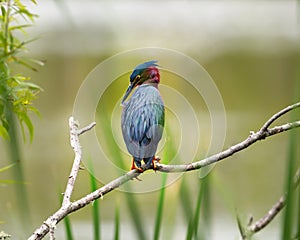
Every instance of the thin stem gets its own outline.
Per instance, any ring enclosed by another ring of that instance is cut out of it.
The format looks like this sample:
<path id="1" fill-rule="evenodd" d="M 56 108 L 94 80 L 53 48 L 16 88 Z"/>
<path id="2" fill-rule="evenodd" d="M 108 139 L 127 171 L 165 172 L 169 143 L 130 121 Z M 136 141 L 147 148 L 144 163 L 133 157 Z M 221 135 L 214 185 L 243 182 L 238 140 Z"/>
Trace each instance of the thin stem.
<path id="1" fill-rule="evenodd" d="M 297 103 L 292 105 L 291 105 L 283 109 L 277 113 L 272 116 L 263 126 L 261 129 L 261 131 L 266 131 L 269 126 L 277 119 L 288 112 L 296 108 L 300 107 L 300 102 Z"/>
<path id="2" fill-rule="evenodd" d="M 7 3 L 7 8 L 5 17 L 4 22 L 4 38 L 3 42 L 4 46 L 4 54 L 5 58 L 7 56 L 9 51 L 8 50 L 8 37 L 10 18 L 11 4 L 11 0 L 8 0 Z"/>
<path id="3" fill-rule="evenodd" d="M 285 195 L 280 197 L 278 201 L 274 204 L 268 212 L 267 214 L 257 221 L 249 226 L 247 229 L 249 232 L 254 233 L 255 233 L 261 230 L 269 224 L 277 215 L 284 207 L 286 203 L 286 193 Z M 296 173 L 294 179 L 294 184 L 293 188 L 295 188 L 299 186 L 300 176 L 300 168 L 299 168 Z"/>
<path id="4" fill-rule="evenodd" d="M 72 147 L 75 154 L 75 156 L 71 172 L 69 176 L 67 186 L 64 195 L 62 206 L 63 206 L 67 207 L 70 203 L 71 196 L 74 188 L 75 183 L 80 167 L 82 153 L 80 144 L 79 139 L 79 135 L 93 128 L 96 124 L 95 122 L 92 123 L 86 127 L 82 129 L 78 130 L 79 124 L 75 121 L 73 117 L 69 118 L 70 137 L 70 141 L 71 147 Z"/>

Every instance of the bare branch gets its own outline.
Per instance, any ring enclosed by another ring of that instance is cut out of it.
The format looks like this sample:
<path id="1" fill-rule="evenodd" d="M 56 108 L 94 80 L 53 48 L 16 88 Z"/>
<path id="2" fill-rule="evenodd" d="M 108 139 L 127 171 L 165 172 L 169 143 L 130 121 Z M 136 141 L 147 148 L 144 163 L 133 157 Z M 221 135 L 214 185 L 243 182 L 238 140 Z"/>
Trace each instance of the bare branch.
<path id="1" fill-rule="evenodd" d="M 288 112 L 296 108 L 300 107 L 300 102 L 299 102 L 297 103 L 296 103 L 285 108 L 280 111 L 272 116 L 263 126 L 261 129 L 261 131 L 266 131 L 269 126 L 277 119 Z"/>
<path id="2" fill-rule="evenodd" d="M 79 141 L 78 132 L 78 128 L 79 124 L 75 121 L 73 117 L 69 118 L 70 137 L 70 141 L 71 147 L 72 147 L 75 154 L 75 157 L 70 175 L 69 176 L 67 186 L 64 195 L 62 206 L 66 206 L 70 204 L 70 200 L 73 190 L 76 178 L 79 170 L 82 152 L 81 151 L 81 147 Z"/>
<path id="3" fill-rule="evenodd" d="M 258 141 L 279 133 L 295 128 L 300 127 L 300 120 L 295 122 L 286 124 L 269 129 L 263 130 L 265 131 L 260 130 L 257 132 L 250 134 L 248 138 L 241 142 L 217 154 L 211 156 L 202 160 L 188 164 L 176 165 L 167 165 L 159 163 L 156 163 L 157 170 L 163 172 L 182 172 L 194 170 L 204 167 L 217 162 L 226 158 L 246 148 L 254 143 Z"/>
<path id="4" fill-rule="evenodd" d="M 69 176 L 67 186 L 64 195 L 62 206 L 68 206 L 70 203 L 71 196 L 74 188 L 75 181 L 77 177 L 78 172 L 80 168 L 81 158 L 82 155 L 81 148 L 79 140 L 79 135 L 80 135 L 87 131 L 92 129 L 96 124 L 97 123 L 93 122 L 87 126 L 83 128 L 78 130 L 79 124 L 75 121 L 73 117 L 69 117 L 70 138 L 70 143 L 73 149 L 75 154 L 75 158 L 73 164 L 73 166 L 71 172 Z"/>
<path id="5" fill-rule="evenodd" d="M 268 225 L 276 216 L 284 207 L 286 202 L 286 193 L 285 195 L 280 197 L 280 198 L 271 208 L 268 212 L 267 214 L 257 221 L 249 226 L 248 225 L 247 231 L 251 233 L 252 234 L 258 232 Z M 296 173 L 294 179 L 294 188 L 295 188 L 299 185 L 300 177 L 300 168 L 299 168 Z"/>
<path id="6" fill-rule="evenodd" d="M 89 130 L 95 126 L 95 123 L 92 123 L 88 126 L 78 131 L 78 125 L 72 116 L 69 120 L 70 132 L 70 139 L 71 145 L 75 153 L 75 158 L 64 196 L 62 207 L 45 221 L 32 235 L 29 240 L 41 239 L 49 232 L 50 228 L 54 226 L 70 213 L 82 208 L 97 199 L 112 191 L 128 181 L 138 177 L 141 173 L 136 170 L 132 170 L 102 187 L 76 201 L 72 202 L 70 200 L 79 168 L 81 159 L 81 148 L 79 142 L 79 135 Z M 252 132 L 247 139 L 219 153 L 199 161 L 188 164 L 178 165 L 167 165 L 156 162 L 156 171 L 167 172 L 182 172 L 194 170 L 210 165 L 228 157 L 246 148 L 256 142 L 267 138 L 273 135 L 278 134 L 291 129 L 300 127 L 300 121 L 289 123 L 268 129 L 269 126 L 278 118 L 288 112 L 296 108 L 300 107 L 300 102 L 299 102 L 284 109 L 272 116 L 263 126 L 259 131 L 254 133 Z M 274 205 L 270 211 L 269 217 L 267 217 L 257 224 L 257 226 L 264 226 L 268 224 L 277 213 L 276 211 L 281 209 L 281 201 Z M 141 167 L 146 171 L 145 164 Z M 253 229 L 259 229 L 259 227 L 253 227 Z M 299 182 L 299 173 L 297 182 Z"/>
<path id="7" fill-rule="evenodd" d="M 50 228 L 49 230 L 50 240 L 55 240 L 55 226 L 51 227 Z"/>
<path id="8" fill-rule="evenodd" d="M 86 132 L 87 131 L 91 130 L 96 124 L 96 122 L 93 122 L 87 126 L 83 128 L 78 130 L 77 134 L 80 135 Z"/>

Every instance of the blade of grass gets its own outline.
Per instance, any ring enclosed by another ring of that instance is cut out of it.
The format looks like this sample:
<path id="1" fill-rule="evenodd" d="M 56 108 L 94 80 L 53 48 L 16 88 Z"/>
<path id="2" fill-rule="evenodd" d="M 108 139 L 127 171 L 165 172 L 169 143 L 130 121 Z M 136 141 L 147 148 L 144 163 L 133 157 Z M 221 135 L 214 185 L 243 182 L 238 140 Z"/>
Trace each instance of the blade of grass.
<path id="1" fill-rule="evenodd" d="M 241 220 L 239 215 L 237 213 L 236 215 L 236 219 L 238 226 L 239 231 L 241 236 L 243 240 L 246 239 L 247 239 L 246 236 L 246 232 L 243 224 Z"/>
<path id="2" fill-rule="evenodd" d="M 120 224 L 119 208 L 119 204 L 116 205 L 115 214 L 115 229 L 114 236 L 114 240 L 119 240 Z"/>
<path id="3" fill-rule="evenodd" d="M 282 234 L 281 238 L 284 240 L 287 239 L 291 239 L 293 234 L 292 232 L 294 227 L 294 215 L 295 211 L 294 210 L 295 204 L 294 199 L 295 193 L 293 187 L 293 177 L 297 168 L 296 149 L 297 151 L 297 131 L 289 131 L 289 135 L 288 156 L 286 170 L 286 176 L 285 191 L 287 192 L 286 201 L 286 205 L 285 210 L 283 215 L 282 230 Z M 296 80 L 294 84 L 295 90 L 294 99 L 298 99 L 299 95 L 298 90 L 299 85 L 299 81 Z M 291 112 L 289 117 L 293 120 L 296 116 L 296 112 Z M 297 78 L 299 72 L 295 72 Z"/>
<path id="4" fill-rule="evenodd" d="M 157 210 L 155 225 L 154 234 L 154 240 L 158 240 L 160 235 L 161 225 L 162 220 L 163 216 L 163 208 L 165 192 L 165 187 L 167 179 L 167 174 L 163 173 L 162 176 L 162 184 L 161 188 L 160 193 Z M 164 159 L 168 159 L 167 156 L 167 150 L 164 155 Z"/>
<path id="5" fill-rule="evenodd" d="M 191 216 L 188 224 L 186 239 L 187 240 L 191 240 L 193 236 L 193 219 Z"/>
<path id="6" fill-rule="evenodd" d="M 133 223 L 137 233 L 139 239 L 144 240 L 142 239 L 147 239 L 146 235 L 144 230 L 143 223 L 144 222 L 141 217 L 143 215 L 139 214 L 143 211 L 141 211 L 136 198 L 131 192 L 125 194 L 125 195 L 127 206 L 128 207 L 132 222 Z M 130 191 L 130 187 L 126 187 L 126 190 Z"/>
<path id="7" fill-rule="evenodd" d="M 295 92 L 294 96 L 295 94 L 294 100 L 297 101 L 297 99 L 300 99 L 300 90 L 299 92 L 300 86 L 300 80 L 299 82 L 300 74 L 299 64 L 300 62 L 298 57 L 298 60 L 294 68 L 295 74 L 294 86 Z M 298 199 L 297 203 L 298 211 L 296 222 L 297 221 L 296 231 L 296 235 L 295 239 L 300 239 L 300 188 L 299 185 L 297 189 L 298 193 Z M 296 155 L 295 158 L 298 159 L 297 165 L 299 168 L 300 162 L 300 149 L 296 147 L 295 152 Z M 300 22 L 300 16 L 299 12 L 300 8 L 300 1 L 298 1 L 298 26 Z M 296 137 L 295 135 L 295 142 L 299 142 L 300 140 L 300 138 L 299 133 Z M 298 111 L 298 115 L 296 116 L 295 117 L 299 119 L 300 115 Z M 296 115 L 295 111 L 294 114 L 295 115 Z"/>
<path id="8" fill-rule="evenodd" d="M 183 210 L 184 216 L 187 223 L 189 222 L 190 218 L 193 214 L 192 205 L 192 200 L 189 188 L 189 186 L 186 181 L 185 177 L 183 175 L 182 179 L 179 194 L 181 206 Z"/>
<path id="9" fill-rule="evenodd" d="M 9 157 L 12 165 L 15 164 L 17 165 L 13 168 L 13 174 L 15 182 L 25 182 L 23 164 L 19 142 L 19 136 L 17 130 L 16 118 L 13 114 L 13 109 L 11 104 L 7 104 L 9 109 L 6 113 L 7 117 L 6 117 L 10 124 L 9 131 L 8 130 L 9 136 L 8 147 L 9 153 Z M 24 230 L 29 229 L 30 217 L 31 219 L 27 191 L 27 186 L 21 184 L 17 184 L 13 187 L 15 187 L 18 207 L 18 211 L 20 215 L 20 219 Z"/>
<path id="10" fill-rule="evenodd" d="M 300 239 L 300 188 L 298 185 L 298 194 L 297 207 L 298 211 L 297 218 L 297 224 L 296 235 L 295 239 Z"/>
<path id="11" fill-rule="evenodd" d="M 101 227 L 100 223 L 99 212 L 100 212 L 99 205 L 99 201 L 97 200 L 93 202 L 92 207 L 93 224 L 94 234 L 94 240 L 100 240 L 101 238 L 101 231 L 100 227 Z M 94 173 L 92 161 L 89 161 L 90 179 L 91 190 L 92 192 L 96 190 L 97 188 L 97 181 L 94 176 Z"/>
<path id="12" fill-rule="evenodd" d="M 200 213 L 201 205 L 203 201 L 206 185 L 205 179 L 202 179 L 202 182 L 201 182 L 198 194 L 197 199 L 195 211 L 193 215 L 191 215 L 188 227 L 186 240 L 187 239 L 192 239 L 194 236 L 194 239 L 199 239 L 198 234 L 198 228 L 200 216 Z"/>
<path id="13" fill-rule="evenodd" d="M 74 239 L 73 236 L 71 225 L 69 216 L 68 216 L 64 218 L 64 222 L 66 237 L 67 240 L 72 240 Z"/>
<path id="14" fill-rule="evenodd" d="M 291 239 L 292 235 L 293 221 L 293 195 L 294 197 L 293 188 L 293 176 L 295 168 L 295 158 L 294 154 L 295 150 L 295 135 L 294 131 L 290 131 L 290 139 L 288 154 L 288 159 L 286 169 L 286 181 L 285 188 L 287 193 L 286 202 L 286 206 L 283 217 L 282 232 L 282 240 Z"/>
<path id="15" fill-rule="evenodd" d="M 203 202 L 204 190 L 205 186 L 204 182 L 201 186 L 200 190 L 198 194 L 197 200 L 196 209 L 193 222 L 193 230 L 194 234 L 193 234 L 195 239 L 198 239 L 198 228 L 200 216 L 201 203 Z"/>
<path id="16" fill-rule="evenodd" d="M 73 240 L 74 238 L 73 239 L 73 234 L 71 225 L 69 216 L 66 216 L 63 221 L 64 223 L 64 225 L 66 237 L 67 240 Z M 59 191 L 60 195 L 59 193 L 59 200 L 61 204 L 63 200 L 63 194 L 62 196 L 61 191 Z"/>
<path id="17" fill-rule="evenodd" d="M 199 202 L 199 213 L 197 218 L 195 218 L 199 220 L 195 223 L 195 239 L 204 239 L 208 237 L 210 232 L 210 228 L 211 224 L 210 225 L 211 215 L 211 209 L 210 205 L 211 201 L 210 196 L 210 185 L 211 181 L 210 180 L 212 175 L 210 174 L 203 178 L 199 180 L 202 181 L 201 188 L 202 192 L 202 196 L 197 196 L 200 198 L 196 201 Z M 202 221 L 201 225 L 199 225 L 200 217 L 199 218 L 200 210 L 202 211 Z M 198 236 L 199 232 L 201 233 L 201 236 Z M 199 231 L 199 226 L 201 229 L 201 231 Z"/>

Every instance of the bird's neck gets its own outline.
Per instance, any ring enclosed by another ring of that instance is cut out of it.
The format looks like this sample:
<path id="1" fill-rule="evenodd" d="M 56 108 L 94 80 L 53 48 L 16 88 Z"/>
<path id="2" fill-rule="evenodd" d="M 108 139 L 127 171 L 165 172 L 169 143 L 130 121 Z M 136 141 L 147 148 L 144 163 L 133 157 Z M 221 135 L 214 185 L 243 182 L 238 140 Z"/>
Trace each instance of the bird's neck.
<path id="1" fill-rule="evenodd" d="M 146 81 L 142 84 L 146 84 L 154 87 L 158 89 L 158 83 L 150 80 L 153 80 L 151 79 L 150 79 Z"/>

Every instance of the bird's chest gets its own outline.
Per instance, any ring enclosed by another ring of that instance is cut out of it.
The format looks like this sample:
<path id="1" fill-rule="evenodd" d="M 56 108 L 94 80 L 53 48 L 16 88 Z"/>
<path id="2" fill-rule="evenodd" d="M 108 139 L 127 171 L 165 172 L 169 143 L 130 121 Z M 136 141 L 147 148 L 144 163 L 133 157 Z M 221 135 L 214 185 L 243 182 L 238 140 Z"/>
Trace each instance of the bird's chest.
<path id="1" fill-rule="evenodd" d="M 157 89 L 151 86 L 145 87 L 140 86 L 132 95 L 128 102 L 125 105 L 123 111 L 126 115 L 135 115 L 139 113 L 142 113 L 148 110 L 150 111 L 153 107 L 155 105 L 161 105 L 163 104 L 159 93 Z"/>

